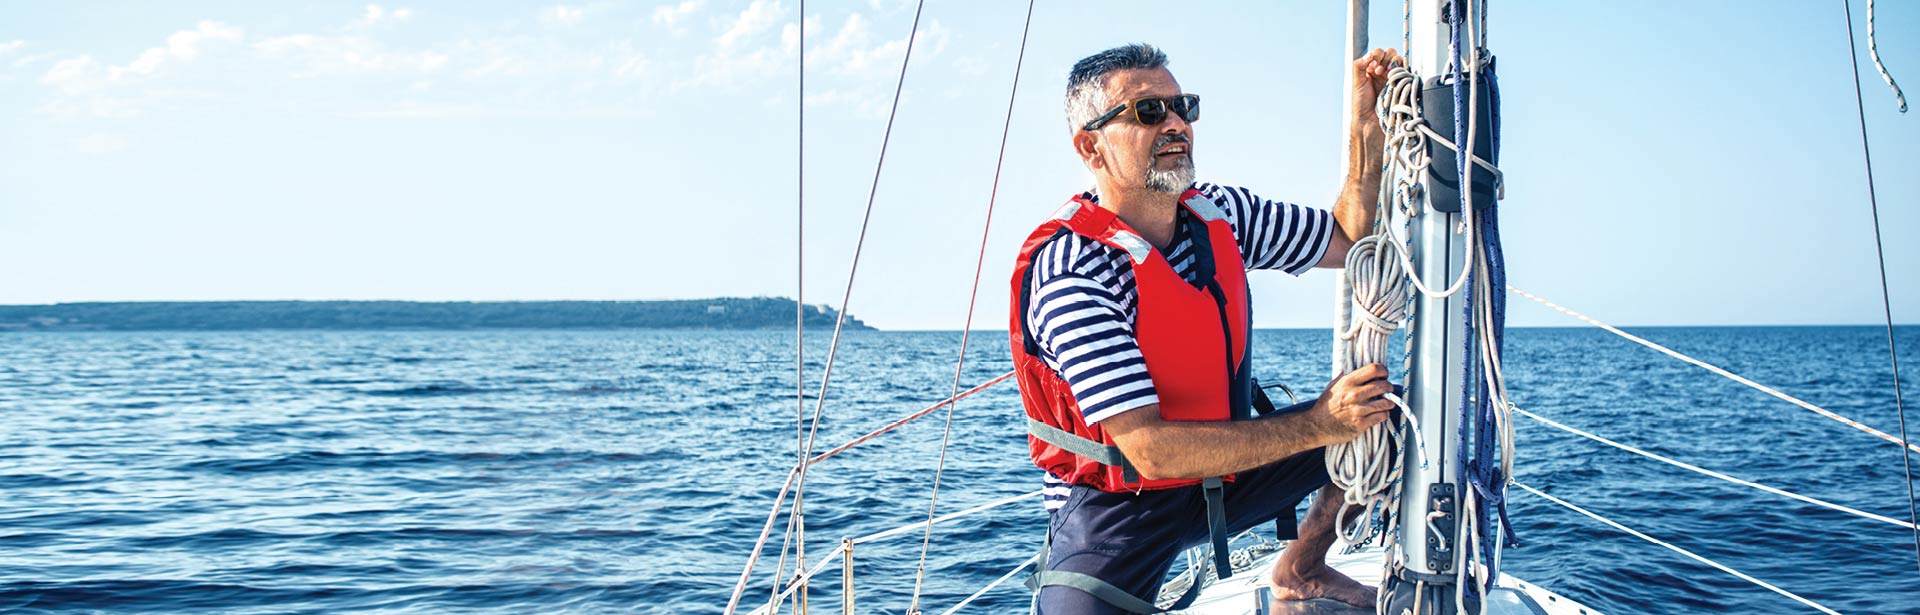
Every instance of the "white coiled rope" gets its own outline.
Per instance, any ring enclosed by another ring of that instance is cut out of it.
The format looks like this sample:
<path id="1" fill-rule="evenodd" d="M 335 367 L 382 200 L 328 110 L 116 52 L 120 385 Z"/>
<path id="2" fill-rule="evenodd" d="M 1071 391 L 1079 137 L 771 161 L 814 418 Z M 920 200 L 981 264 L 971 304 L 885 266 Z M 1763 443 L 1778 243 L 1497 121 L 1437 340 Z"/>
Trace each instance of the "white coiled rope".
<path id="1" fill-rule="evenodd" d="M 1398 442 L 1405 433 L 1398 422 L 1386 421 L 1372 427 L 1350 442 L 1328 446 L 1325 453 L 1331 482 L 1344 491 L 1344 502 L 1338 518 L 1345 520 L 1340 529 L 1348 544 L 1361 545 L 1376 537 L 1392 533 L 1395 515 L 1392 506 L 1398 502 L 1402 470 Z M 1383 257 L 1381 246 L 1390 245 L 1380 233 L 1361 238 L 1348 253 L 1344 275 L 1351 284 L 1353 322 L 1349 329 L 1339 333 L 1350 345 L 1342 373 L 1386 360 L 1389 339 L 1406 317 L 1410 296 L 1405 272 L 1397 262 Z M 1365 514 L 1348 516 L 1349 509 L 1359 507 Z"/>
<path id="2" fill-rule="evenodd" d="M 1384 157 L 1387 161 L 1376 205 L 1380 210 L 1372 234 L 1358 240 L 1347 252 L 1343 277 L 1351 291 L 1351 325 L 1339 334 L 1348 348 L 1339 372 L 1344 374 L 1371 363 L 1386 363 L 1390 337 L 1409 317 L 1413 296 L 1408 273 L 1410 266 L 1403 243 L 1389 233 L 1391 211 L 1400 211 L 1402 221 L 1410 220 L 1420 205 L 1420 179 L 1429 161 L 1418 108 L 1419 81 L 1409 70 L 1397 67 L 1390 72 L 1388 83 L 1375 105 L 1384 134 Z M 1402 404 L 1401 420 L 1378 423 L 1350 442 L 1328 446 L 1325 454 L 1331 482 L 1343 491 L 1340 532 L 1348 544 L 1358 546 L 1397 536 L 1397 515 L 1402 469 L 1400 443 L 1405 441 L 1412 416 Z M 1348 514 L 1357 507 L 1363 514 Z M 1389 395 L 1398 405 L 1400 398 Z"/>

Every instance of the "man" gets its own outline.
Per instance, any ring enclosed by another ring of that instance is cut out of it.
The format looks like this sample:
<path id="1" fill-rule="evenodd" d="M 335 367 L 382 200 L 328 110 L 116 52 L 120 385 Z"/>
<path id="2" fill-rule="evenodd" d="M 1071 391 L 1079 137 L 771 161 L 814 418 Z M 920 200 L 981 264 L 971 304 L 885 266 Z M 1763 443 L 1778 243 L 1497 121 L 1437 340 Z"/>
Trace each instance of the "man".
<path id="1" fill-rule="evenodd" d="M 1047 470 L 1045 493 L 1050 525 L 1045 569 L 1035 577 L 1041 614 L 1149 612 L 1161 581 L 1180 550 L 1276 520 L 1291 526 L 1294 507 L 1317 488 L 1321 493 L 1270 575 L 1276 599 L 1327 598 L 1371 609 L 1376 592 L 1326 565 L 1342 494 L 1329 484 L 1321 447 L 1350 440 L 1389 416 L 1387 370 L 1375 363 L 1336 379 L 1308 409 L 1248 420 L 1253 399 L 1247 343 L 1250 326 L 1245 269 L 1276 269 L 1297 275 L 1313 267 L 1342 268 L 1348 247 L 1371 231 L 1380 171 L 1381 134 L 1372 106 L 1398 54 L 1378 49 L 1355 63 L 1351 164 L 1333 213 L 1263 199 L 1246 189 L 1193 182 L 1193 124 L 1198 118 L 1198 96 L 1183 93 L 1158 49 L 1140 43 L 1104 51 L 1077 62 L 1069 77 L 1066 100 L 1072 147 L 1095 177 L 1096 190 L 1075 197 L 1025 242 L 1013 277 L 1011 337 L 1036 463 Z"/>

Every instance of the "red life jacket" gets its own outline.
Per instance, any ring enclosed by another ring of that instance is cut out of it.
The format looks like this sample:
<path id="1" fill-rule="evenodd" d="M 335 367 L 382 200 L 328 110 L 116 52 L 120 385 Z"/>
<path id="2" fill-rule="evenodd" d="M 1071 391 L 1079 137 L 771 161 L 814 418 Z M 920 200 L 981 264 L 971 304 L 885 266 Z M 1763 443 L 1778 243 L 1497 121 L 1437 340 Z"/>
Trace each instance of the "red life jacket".
<path id="1" fill-rule="evenodd" d="M 1250 315 L 1245 269 L 1234 233 L 1218 206 L 1191 188 L 1179 198 L 1188 211 L 1186 231 L 1192 243 L 1198 287 L 1182 278 L 1160 252 L 1114 214 L 1083 195 L 1074 198 L 1031 234 L 1022 247 L 1011 282 L 1013 296 L 1010 332 L 1015 369 L 1029 424 L 1030 453 L 1036 464 L 1064 481 L 1113 492 L 1175 488 L 1203 483 L 1200 479 L 1141 479 L 1100 425 L 1088 425 L 1066 381 L 1043 361 L 1026 319 L 1031 287 L 1029 272 L 1034 252 L 1057 235 L 1070 232 L 1115 248 L 1130 256 L 1137 294 L 1134 333 L 1158 398 L 1161 418 L 1176 421 L 1222 421 L 1251 416 L 1252 383 L 1247 359 Z"/>

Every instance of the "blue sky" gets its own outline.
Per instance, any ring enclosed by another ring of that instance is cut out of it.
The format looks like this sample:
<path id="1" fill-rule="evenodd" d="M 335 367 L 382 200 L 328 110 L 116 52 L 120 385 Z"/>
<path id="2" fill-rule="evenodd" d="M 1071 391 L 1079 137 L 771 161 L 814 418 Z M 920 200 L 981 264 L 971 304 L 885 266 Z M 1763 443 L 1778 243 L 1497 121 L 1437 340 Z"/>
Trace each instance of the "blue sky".
<path id="1" fill-rule="evenodd" d="M 575 3 L 9 2 L 0 13 L 0 304 L 103 300 L 325 299 L 641 299 L 795 294 L 797 2 L 783 0 Z M 1609 322 L 1633 325 L 1875 323 L 1880 309 L 1845 34 L 1838 2 L 1647 2 L 1496 2 L 1489 40 L 1500 60 L 1506 123 L 1504 228 L 1514 284 Z M 1227 3 L 1042 2 L 1014 113 L 976 324 L 1004 328 L 1006 278 L 1018 240 L 1089 178 L 1070 151 L 1059 101 L 1067 68 L 1080 56 L 1123 42 L 1150 41 L 1167 50 L 1183 87 L 1208 101 L 1195 137 L 1201 178 L 1249 186 L 1267 197 L 1326 207 L 1339 182 L 1341 2 Z M 957 329 L 963 323 L 1025 3 L 935 1 L 927 5 L 850 310 L 881 328 Z M 887 1 L 811 2 L 807 8 L 806 301 L 839 303 L 914 6 Z M 1890 93 L 1867 66 L 1864 83 L 1897 321 L 1920 322 L 1920 113 L 1897 115 Z M 1305 327 L 1329 324 L 1333 273 L 1254 276 L 1259 326 Z M 1920 3 L 1886 2 L 1879 9 L 1880 52 L 1895 75 L 1920 88 Z M 1375 46 L 1400 43 L 1399 3 L 1375 2 Z M 1574 320 L 1515 302 L 1513 324 L 1572 325 Z M 1856 3 L 1856 25 L 1864 61 L 1864 3 Z"/>

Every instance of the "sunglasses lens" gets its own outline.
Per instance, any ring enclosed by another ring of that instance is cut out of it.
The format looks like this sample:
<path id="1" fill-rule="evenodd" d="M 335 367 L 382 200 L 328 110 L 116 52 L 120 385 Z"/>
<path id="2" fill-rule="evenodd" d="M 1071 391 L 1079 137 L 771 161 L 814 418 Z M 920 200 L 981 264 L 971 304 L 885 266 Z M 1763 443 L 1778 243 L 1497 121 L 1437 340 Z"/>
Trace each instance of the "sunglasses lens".
<path id="1" fill-rule="evenodd" d="M 1136 103 L 1135 108 L 1137 119 L 1142 125 L 1157 125 L 1166 119 L 1168 108 L 1166 101 L 1161 99 L 1145 99 Z"/>
<path id="2" fill-rule="evenodd" d="M 1183 95 L 1173 100 L 1173 111 L 1177 113 L 1186 121 L 1190 123 L 1198 120 L 1199 116 L 1199 98 L 1195 95 L 1187 94 L 1189 95 Z"/>

